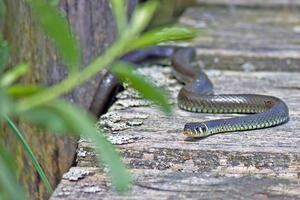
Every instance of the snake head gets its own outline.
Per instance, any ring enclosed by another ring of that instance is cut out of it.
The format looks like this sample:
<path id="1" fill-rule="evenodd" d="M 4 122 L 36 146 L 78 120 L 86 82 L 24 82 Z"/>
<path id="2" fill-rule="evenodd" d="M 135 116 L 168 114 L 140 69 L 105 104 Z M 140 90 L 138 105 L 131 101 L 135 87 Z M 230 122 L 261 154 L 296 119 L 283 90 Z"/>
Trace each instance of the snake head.
<path id="1" fill-rule="evenodd" d="M 183 133 L 185 133 L 183 134 L 189 137 L 204 137 L 208 135 L 208 128 L 206 124 L 204 123 L 188 123 L 186 124 L 185 124 Z"/>

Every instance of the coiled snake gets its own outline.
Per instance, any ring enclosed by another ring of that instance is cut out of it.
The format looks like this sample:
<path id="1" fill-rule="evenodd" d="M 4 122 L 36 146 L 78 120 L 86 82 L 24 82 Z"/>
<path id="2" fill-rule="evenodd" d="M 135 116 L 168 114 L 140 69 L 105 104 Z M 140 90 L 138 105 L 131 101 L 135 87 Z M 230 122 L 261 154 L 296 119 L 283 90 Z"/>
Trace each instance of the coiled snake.
<path id="1" fill-rule="evenodd" d="M 272 96 L 259 95 L 255 94 L 226 94 L 214 95 L 212 90 L 213 86 L 207 75 L 198 68 L 192 66 L 190 63 L 195 57 L 195 48 L 182 48 L 170 46 L 156 46 L 151 48 L 135 51 L 124 56 L 122 59 L 132 63 L 138 63 L 150 57 L 169 57 L 172 63 L 174 76 L 186 85 L 180 90 L 178 97 L 178 105 L 181 109 L 192 112 L 213 113 L 239 113 L 252 114 L 245 116 L 237 117 L 200 122 L 194 122 L 185 124 L 183 133 L 187 136 L 192 137 L 205 137 L 216 133 L 257 129 L 269 127 L 281 124 L 287 121 L 289 117 L 287 105 L 280 99 Z M 99 99 L 95 98 L 91 108 L 95 108 L 102 103 Z M 103 81 L 106 82 L 115 84 L 116 78 L 110 74 L 106 76 L 114 79 L 114 81 L 110 80 Z M 100 96 L 98 97 L 108 96 L 100 93 L 94 97 Z M 115 87 L 114 85 L 104 84 L 106 86 Z M 105 90 L 111 90 L 105 88 Z"/>

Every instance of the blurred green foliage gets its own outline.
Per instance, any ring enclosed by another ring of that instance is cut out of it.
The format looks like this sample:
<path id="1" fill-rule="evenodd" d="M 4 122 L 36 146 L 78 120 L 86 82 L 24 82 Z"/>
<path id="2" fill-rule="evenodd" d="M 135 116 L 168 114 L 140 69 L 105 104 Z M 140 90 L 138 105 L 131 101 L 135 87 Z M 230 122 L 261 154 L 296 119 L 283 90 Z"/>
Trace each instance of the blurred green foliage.
<path id="1" fill-rule="evenodd" d="M 5 5 L 3 1 L 4 0 L 0 0 L 0 18 L 4 16 L 6 9 Z M 0 39 L 1 41 L 1 36 Z"/>
<path id="2" fill-rule="evenodd" d="M 48 1 L 44 0 L 26 0 L 25 2 L 30 6 L 40 25 L 52 40 L 63 57 L 67 65 L 70 72 L 69 76 L 61 82 L 49 88 L 37 85 L 27 85 L 16 83 L 19 77 L 23 76 L 29 67 L 25 64 L 20 64 L 9 70 L 2 70 L 7 66 L 9 55 L 9 44 L 0 37 L 0 69 L 2 72 L 0 75 L 0 117 L 1 123 L 7 122 L 18 137 L 30 155 L 30 149 L 21 134 L 13 124 L 10 118 L 16 119 L 21 118 L 52 131 L 56 134 L 63 134 L 68 133 L 74 136 L 83 136 L 90 139 L 94 143 L 97 157 L 99 161 L 102 160 L 105 165 L 109 168 L 109 174 L 116 189 L 121 192 L 127 191 L 132 181 L 129 174 L 126 170 L 126 166 L 121 161 L 119 155 L 105 138 L 102 130 L 97 131 L 95 127 L 96 120 L 88 113 L 76 106 L 59 98 L 61 95 L 82 84 L 104 68 L 112 65 L 112 70 L 124 81 L 128 81 L 131 85 L 142 93 L 144 97 L 161 106 L 164 111 L 168 112 L 171 110 L 170 106 L 167 102 L 166 94 L 161 90 L 156 88 L 150 83 L 134 73 L 129 65 L 119 62 L 114 63 L 121 55 L 129 51 L 153 45 L 164 41 L 187 39 L 194 37 L 197 33 L 193 30 L 181 27 L 171 27 L 159 29 L 142 33 L 149 23 L 154 12 L 158 5 L 158 1 L 152 0 L 140 5 L 133 14 L 131 20 L 127 23 L 125 3 L 124 0 L 111 0 L 112 8 L 118 28 L 118 32 L 121 33 L 115 42 L 107 51 L 88 66 L 80 71 L 81 59 L 78 43 L 75 39 L 74 34 L 68 24 L 66 19 L 62 17 L 56 7 L 59 1 L 55 0 Z M 25 199 L 23 191 L 17 183 L 14 173 L 13 159 L 8 154 L 0 139 L 0 189 L 0 198 L 3 197 L 10 199 Z M 5 9 L 2 0 L 0 0 L 0 18 L 3 14 Z M 44 172 L 39 172 L 42 177 Z M 44 181 L 46 185 L 48 181 Z M 32 161 L 35 162 L 33 157 Z"/>
<path id="3" fill-rule="evenodd" d="M 7 42 L 2 40 L 2 36 L 0 32 L 0 71 L 2 71 L 8 63 L 9 53 L 9 49 L 8 44 Z M 0 1 L 1 3 L 1 0 Z"/>
<path id="4" fill-rule="evenodd" d="M 18 183 L 16 179 L 15 172 L 16 174 L 16 167 L 14 162 L 13 157 L 6 149 L 2 141 L 0 139 L 0 191 L 0 199 L 15 199 L 22 200 L 26 199 L 25 193 L 21 187 Z"/>
<path id="5" fill-rule="evenodd" d="M 160 107 L 161 109 L 167 113 L 171 112 L 171 108 L 168 104 L 168 97 L 161 88 L 159 88 L 155 87 L 152 83 L 148 81 L 143 77 L 134 72 L 134 69 L 128 64 L 124 62 L 115 62 L 113 66 L 111 67 L 111 71 L 119 77 L 121 81 L 129 83 L 131 87 L 135 88 L 137 90 L 141 93 L 143 97 L 157 103 Z"/>
<path id="6" fill-rule="evenodd" d="M 27 0 L 33 11 L 36 15 L 40 25 L 49 36 L 54 40 L 57 47 L 60 52 L 67 63 L 70 71 L 73 72 L 78 70 L 81 63 L 81 56 L 79 50 L 78 43 L 71 31 L 65 18 L 61 17 L 60 13 L 55 7 L 50 4 L 51 2 L 53 5 L 53 1 L 49 2 L 44 0 Z"/>

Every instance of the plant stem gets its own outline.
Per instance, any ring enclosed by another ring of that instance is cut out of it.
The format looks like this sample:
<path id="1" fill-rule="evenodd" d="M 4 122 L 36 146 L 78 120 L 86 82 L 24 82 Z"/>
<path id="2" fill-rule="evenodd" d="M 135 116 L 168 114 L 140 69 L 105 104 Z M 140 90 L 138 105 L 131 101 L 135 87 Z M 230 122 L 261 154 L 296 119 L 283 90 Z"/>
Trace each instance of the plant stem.
<path id="1" fill-rule="evenodd" d="M 23 112 L 29 109 L 43 104 L 48 102 L 73 89 L 89 79 L 105 67 L 110 65 L 117 57 L 126 52 L 130 48 L 125 48 L 130 45 L 135 37 L 144 29 L 149 22 L 159 2 L 153 0 L 146 3 L 135 11 L 130 24 L 128 26 L 113 44 L 103 55 L 99 57 L 82 71 L 76 72 L 73 73 L 60 83 L 33 95 L 27 97 L 21 100 L 16 106 L 16 112 Z"/>
<path id="2" fill-rule="evenodd" d="M 53 190 L 49 182 L 42 169 L 32 151 L 25 139 L 21 133 L 10 119 L 6 116 L 5 117 L 5 118 L 8 123 L 10 127 L 16 135 L 20 141 L 27 152 L 32 161 L 33 164 L 36 169 L 49 192 L 51 195 L 53 192 Z"/>
<path id="3" fill-rule="evenodd" d="M 83 70 L 72 74 L 67 78 L 60 83 L 33 95 L 23 99 L 17 104 L 16 109 L 17 112 L 23 112 L 27 110 L 36 106 L 41 105 L 52 100 L 82 84 L 104 68 L 113 62 L 115 58 L 121 55 L 124 51 L 126 46 L 129 41 L 126 37 L 122 37 L 114 43 L 103 55 L 99 57 L 87 67 Z"/>

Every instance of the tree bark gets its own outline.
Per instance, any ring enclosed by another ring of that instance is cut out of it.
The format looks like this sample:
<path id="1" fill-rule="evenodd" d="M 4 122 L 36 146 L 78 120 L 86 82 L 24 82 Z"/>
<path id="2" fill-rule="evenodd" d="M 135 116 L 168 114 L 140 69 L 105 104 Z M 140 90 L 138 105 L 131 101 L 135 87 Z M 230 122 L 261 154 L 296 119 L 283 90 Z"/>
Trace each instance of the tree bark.
<path id="1" fill-rule="evenodd" d="M 64 79 L 68 74 L 60 56 L 53 46 L 51 41 L 40 28 L 36 19 L 26 4 L 19 0 L 4 0 L 6 7 L 6 13 L 4 17 L 4 22 L 1 28 L 3 32 L 4 39 L 8 41 L 10 48 L 9 68 L 12 68 L 19 63 L 24 62 L 28 63 L 30 67 L 29 73 L 27 73 L 21 81 L 25 83 L 37 83 L 49 86 L 57 83 Z M 116 34 L 116 28 L 109 4 L 109 0 L 61 0 L 59 6 L 62 12 L 68 19 L 80 43 L 82 54 L 83 67 L 87 66 L 91 59 L 101 54 L 114 41 Z M 76 139 L 67 137 L 55 137 L 47 131 L 38 128 L 22 121 L 18 121 L 17 125 L 23 134 L 33 151 L 50 181 L 51 184 L 54 188 L 58 183 L 62 175 L 73 163 L 77 144 Z M 49 194 L 20 143 L 7 126 L 2 125 L 0 136 L 15 156 L 18 167 L 18 177 L 23 184 L 29 196 L 33 199 L 45 199 L 49 198 Z M 98 86 L 100 73 L 86 83 L 65 95 L 66 99 L 79 105 L 83 108 L 88 109 L 94 95 L 95 89 Z M 129 0 L 128 7 L 131 13 L 137 2 L 137 0 Z"/>

